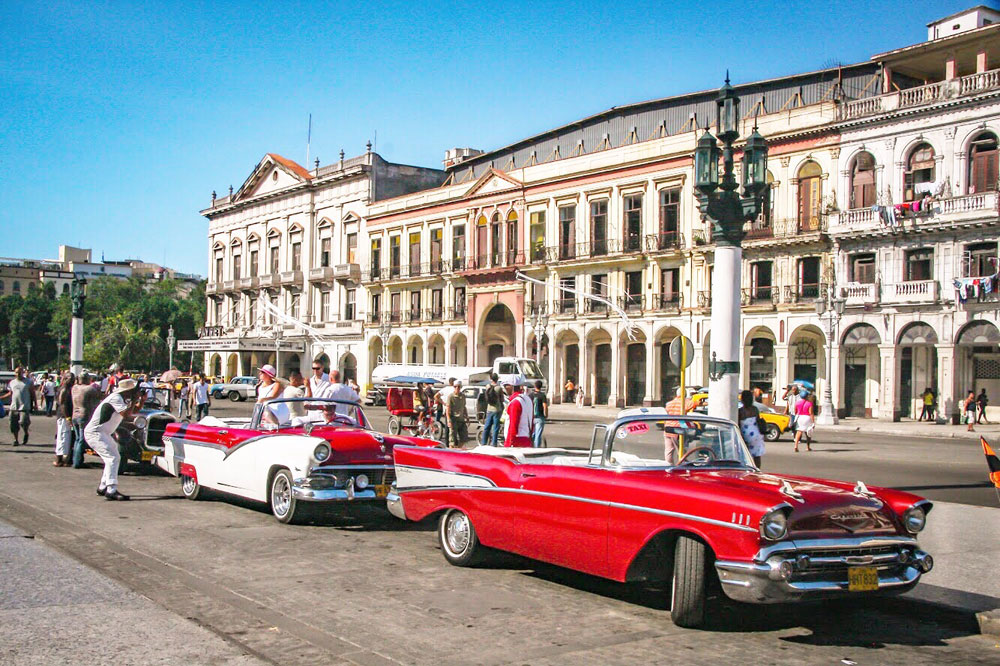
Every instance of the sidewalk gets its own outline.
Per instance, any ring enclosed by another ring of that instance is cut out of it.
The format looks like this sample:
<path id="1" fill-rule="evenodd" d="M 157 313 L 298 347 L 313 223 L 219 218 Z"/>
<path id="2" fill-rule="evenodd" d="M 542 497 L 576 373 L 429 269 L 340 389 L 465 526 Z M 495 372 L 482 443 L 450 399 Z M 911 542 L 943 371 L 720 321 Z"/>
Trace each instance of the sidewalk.
<path id="1" fill-rule="evenodd" d="M 0 663 L 12 665 L 49 663 L 140 664 L 212 664 L 218 666 L 256 666 L 264 663 L 206 629 L 161 607 L 0 520 L 0 654 Z"/>
<path id="2" fill-rule="evenodd" d="M 894 422 L 851 417 L 840 419 L 837 425 L 817 425 L 816 429 L 819 433 L 828 432 L 858 432 L 863 430 L 865 433 L 901 436 L 977 440 L 984 435 L 990 442 L 1000 440 L 1000 423 L 982 424 L 974 426 L 975 432 L 969 432 L 966 425 L 939 424 L 909 420 Z M 617 416 L 621 409 L 605 406 L 585 407 L 581 408 L 568 404 L 550 405 L 550 420 L 566 422 L 612 422 Z"/>

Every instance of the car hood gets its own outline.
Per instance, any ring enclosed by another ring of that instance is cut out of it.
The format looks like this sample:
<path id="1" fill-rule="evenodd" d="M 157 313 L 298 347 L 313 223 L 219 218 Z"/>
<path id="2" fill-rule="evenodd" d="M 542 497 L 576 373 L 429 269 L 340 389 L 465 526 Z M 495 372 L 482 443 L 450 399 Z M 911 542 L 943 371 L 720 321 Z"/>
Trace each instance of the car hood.
<path id="1" fill-rule="evenodd" d="M 747 507 L 754 506 L 762 513 L 772 507 L 785 504 L 791 507 L 789 519 L 789 535 L 794 538 L 825 538 L 837 536 L 877 536 L 903 533 L 897 517 L 887 502 L 872 494 L 855 493 L 852 485 L 810 478 L 776 475 L 758 471 L 738 470 L 694 470 L 668 473 L 686 475 L 692 483 L 710 485 L 716 495 L 730 495 L 734 501 Z"/>
<path id="2" fill-rule="evenodd" d="M 327 464 L 337 465 L 360 464 L 382 464 L 391 465 L 393 448 L 396 444 L 415 444 L 416 438 L 397 436 L 345 426 L 314 428 L 311 436 L 324 438 L 331 445 L 331 456 Z"/>

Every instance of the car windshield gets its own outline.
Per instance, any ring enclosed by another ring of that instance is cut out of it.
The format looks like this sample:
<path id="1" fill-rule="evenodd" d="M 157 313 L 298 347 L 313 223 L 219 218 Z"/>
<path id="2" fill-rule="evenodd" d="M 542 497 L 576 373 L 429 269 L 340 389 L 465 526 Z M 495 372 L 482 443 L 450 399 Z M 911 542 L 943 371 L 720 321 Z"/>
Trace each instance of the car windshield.
<path id="1" fill-rule="evenodd" d="M 278 398 L 259 405 L 255 409 L 253 423 L 262 429 L 271 430 L 309 426 L 314 427 L 326 425 L 347 425 L 369 429 L 369 424 L 359 404 L 327 398 Z"/>
<path id="2" fill-rule="evenodd" d="M 737 428 L 730 423 L 700 419 L 671 418 L 667 419 L 637 419 L 620 423 L 611 435 L 611 452 L 608 460 L 612 465 L 664 467 L 680 466 L 705 467 L 754 467 L 751 457 Z"/>
<path id="3" fill-rule="evenodd" d="M 519 364 L 521 372 L 525 378 L 534 380 L 535 379 L 542 379 L 542 375 L 536 362 L 531 360 L 521 360 Z"/>

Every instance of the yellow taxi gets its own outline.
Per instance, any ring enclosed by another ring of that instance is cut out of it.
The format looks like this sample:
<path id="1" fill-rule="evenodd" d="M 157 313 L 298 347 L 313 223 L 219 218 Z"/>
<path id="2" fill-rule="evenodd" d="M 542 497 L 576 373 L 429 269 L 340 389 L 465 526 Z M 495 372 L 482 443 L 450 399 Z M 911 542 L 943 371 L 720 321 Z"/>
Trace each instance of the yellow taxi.
<path id="1" fill-rule="evenodd" d="M 766 440 L 771 442 L 776 441 L 786 432 L 790 429 L 791 420 L 790 416 L 766 404 L 755 401 L 754 406 L 758 409 L 761 418 L 767 425 L 764 435 Z M 691 399 L 694 404 L 693 411 L 707 412 L 708 390 L 692 393 Z"/>

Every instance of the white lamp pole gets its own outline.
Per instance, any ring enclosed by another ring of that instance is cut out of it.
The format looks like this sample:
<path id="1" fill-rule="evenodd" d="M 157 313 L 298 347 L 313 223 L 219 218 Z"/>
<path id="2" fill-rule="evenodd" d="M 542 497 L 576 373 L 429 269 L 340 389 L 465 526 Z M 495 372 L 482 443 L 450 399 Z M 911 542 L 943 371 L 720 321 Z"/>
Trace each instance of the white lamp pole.
<path id="1" fill-rule="evenodd" d="M 832 285 L 815 303 L 816 311 L 821 319 L 825 318 L 827 337 L 827 358 L 825 383 L 820 412 L 815 418 L 816 425 L 836 425 L 838 420 L 832 397 L 832 387 L 833 369 L 832 352 L 837 336 L 837 328 L 845 306 L 845 298 L 834 298 Z"/>

